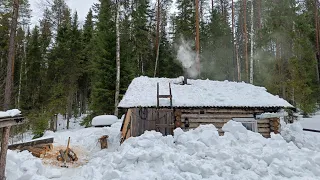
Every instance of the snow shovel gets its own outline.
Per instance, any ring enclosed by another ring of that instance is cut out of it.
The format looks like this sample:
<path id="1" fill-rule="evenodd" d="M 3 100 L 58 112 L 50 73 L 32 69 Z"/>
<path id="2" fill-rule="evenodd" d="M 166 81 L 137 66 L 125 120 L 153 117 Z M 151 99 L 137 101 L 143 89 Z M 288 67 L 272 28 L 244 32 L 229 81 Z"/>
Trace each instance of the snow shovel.
<path id="1" fill-rule="evenodd" d="M 64 160 L 64 164 L 60 167 L 64 167 L 68 168 L 68 165 L 67 167 L 66 162 L 68 157 L 68 153 L 70 141 L 70 136 L 68 139 L 68 142 L 66 150 L 64 154 L 64 159 L 63 157 Z"/>

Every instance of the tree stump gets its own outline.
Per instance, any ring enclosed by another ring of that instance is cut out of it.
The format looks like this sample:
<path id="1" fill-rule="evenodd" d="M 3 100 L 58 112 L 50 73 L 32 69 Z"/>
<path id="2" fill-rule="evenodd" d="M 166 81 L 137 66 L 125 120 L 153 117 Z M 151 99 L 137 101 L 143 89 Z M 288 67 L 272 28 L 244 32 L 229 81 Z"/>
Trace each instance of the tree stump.
<path id="1" fill-rule="evenodd" d="M 105 136 L 101 136 L 99 139 L 99 141 L 101 145 L 101 149 L 105 149 L 108 148 L 107 140 L 109 136 L 107 135 L 103 135 Z"/>

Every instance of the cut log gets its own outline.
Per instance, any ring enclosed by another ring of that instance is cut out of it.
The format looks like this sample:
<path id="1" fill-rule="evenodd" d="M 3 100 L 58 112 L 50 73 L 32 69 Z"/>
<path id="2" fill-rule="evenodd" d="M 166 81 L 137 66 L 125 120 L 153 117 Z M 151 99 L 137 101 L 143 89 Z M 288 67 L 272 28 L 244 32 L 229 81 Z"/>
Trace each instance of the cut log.
<path id="1" fill-rule="evenodd" d="M 28 142 L 16 144 L 10 145 L 9 144 L 8 149 L 13 150 L 19 149 L 23 149 L 23 147 L 29 146 L 33 146 L 41 144 L 48 144 L 53 143 L 54 139 L 55 138 L 46 138 L 48 139 L 44 139 L 36 140 Z"/>
<path id="2" fill-rule="evenodd" d="M 46 154 L 46 150 L 38 148 L 31 147 L 30 146 L 27 150 L 32 153 L 32 155 L 39 158 L 43 158 Z"/>
<path id="3" fill-rule="evenodd" d="M 105 136 L 101 136 L 99 139 L 99 141 L 101 145 L 101 149 L 105 149 L 109 147 L 108 146 L 107 140 L 109 136 L 107 135 L 103 135 Z"/>
<path id="4" fill-rule="evenodd" d="M 69 148 L 68 153 L 69 158 L 70 157 L 72 161 L 77 161 L 78 160 L 77 156 L 75 152 Z"/>
<path id="5" fill-rule="evenodd" d="M 33 146 L 33 147 L 46 150 L 46 152 L 51 151 L 53 148 L 53 144 L 45 144 L 41 145 L 43 144 L 39 145 L 41 144 L 37 145 Z"/>

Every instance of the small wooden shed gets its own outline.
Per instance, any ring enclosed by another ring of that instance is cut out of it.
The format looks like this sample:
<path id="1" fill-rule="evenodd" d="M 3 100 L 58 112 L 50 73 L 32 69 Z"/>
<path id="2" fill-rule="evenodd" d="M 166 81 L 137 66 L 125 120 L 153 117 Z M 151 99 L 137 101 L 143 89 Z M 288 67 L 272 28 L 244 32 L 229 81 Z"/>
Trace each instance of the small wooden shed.
<path id="1" fill-rule="evenodd" d="M 142 134 L 147 130 L 155 130 L 165 135 L 172 135 L 174 129 L 179 127 L 186 130 L 198 127 L 201 124 L 213 124 L 218 130 L 221 136 L 223 135 L 222 126 L 230 120 L 239 121 L 249 130 L 260 133 L 265 137 L 270 137 L 270 132 L 279 133 L 280 123 L 279 117 L 286 113 L 278 113 L 285 108 L 295 108 L 283 99 L 268 93 L 264 87 L 259 87 L 242 82 L 217 81 L 207 80 L 194 80 L 181 77 L 173 79 L 165 78 L 152 78 L 141 76 L 133 80 L 129 86 L 125 95 L 119 104 L 119 108 L 127 109 L 121 130 L 122 132 L 122 141 L 132 136 L 138 136 Z"/>

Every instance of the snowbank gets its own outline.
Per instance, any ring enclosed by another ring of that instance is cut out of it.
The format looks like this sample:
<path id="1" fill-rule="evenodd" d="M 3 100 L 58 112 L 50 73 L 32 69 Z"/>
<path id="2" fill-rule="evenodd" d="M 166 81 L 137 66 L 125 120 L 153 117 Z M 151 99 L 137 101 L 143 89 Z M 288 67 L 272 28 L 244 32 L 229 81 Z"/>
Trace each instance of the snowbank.
<path id="1" fill-rule="evenodd" d="M 89 161 L 85 166 L 70 170 L 65 177 L 65 169 L 54 170 L 54 172 L 49 171 L 38 163 L 38 159 L 34 158 L 27 154 L 23 154 L 23 160 L 29 159 L 28 166 L 29 172 L 34 174 L 27 178 L 22 179 L 48 179 L 47 174 L 55 174 L 58 178 L 59 172 L 63 173 L 61 177 L 56 179 L 68 179 L 91 180 L 107 179 L 128 180 L 198 180 L 202 179 L 209 180 L 264 180 L 309 179 L 320 179 L 320 152 L 317 150 L 312 150 L 305 148 L 299 148 L 292 142 L 287 143 L 282 136 L 273 134 L 269 139 L 263 138 L 260 134 L 248 131 L 238 123 L 230 120 L 223 128 L 226 131 L 224 136 L 219 136 L 216 128 L 212 125 L 202 125 L 196 129 L 185 132 L 179 128 L 174 131 L 174 136 L 163 136 L 159 133 L 154 131 L 147 131 L 141 136 L 127 139 L 120 147 L 116 145 L 119 135 L 119 129 L 122 123 L 117 123 L 108 128 L 90 128 L 79 130 L 72 132 L 58 133 L 54 136 L 58 141 L 65 142 L 66 136 L 71 136 L 71 141 L 84 145 L 89 149 L 94 145 L 92 141 L 101 134 L 109 133 L 110 138 L 114 140 L 113 148 L 102 150 L 94 149 Z M 27 173 L 19 163 L 16 156 L 9 156 L 9 161 L 15 163 L 10 163 L 7 173 L 13 169 L 18 167 L 17 175 L 13 175 L 12 178 L 8 176 L 8 180 L 13 180 L 18 178 L 25 177 Z M 15 153 L 19 158 L 23 153 Z M 303 146 L 306 141 L 301 141 Z M 294 129 L 294 126 L 289 129 Z"/>
<path id="2" fill-rule="evenodd" d="M 111 115 L 99 115 L 101 116 L 97 116 L 92 119 L 92 123 L 90 123 L 94 126 L 104 126 L 108 125 L 108 126 L 113 124 L 118 121 L 118 120 L 117 116 Z"/>
<path id="3" fill-rule="evenodd" d="M 13 110 L 1 111 L 0 112 L 0 118 L 5 117 L 13 117 L 19 115 L 20 115 L 21 111 L 17 109 L 11 109 Z"/>
<path id="4" fill-rule="evenodd" d="M 314 151 L 319 151 L 320 153 L 320 134 L 318 133 L 309 132 L 303 131 L 303 128 L 300 122 L 296 122 L 292 124 L 287 124 L 286 126 L 282 128 L 281 134 L 286 141 L 288 142 L 292 141 L 295 144 L 300 148 L 307 148 Z"/>

